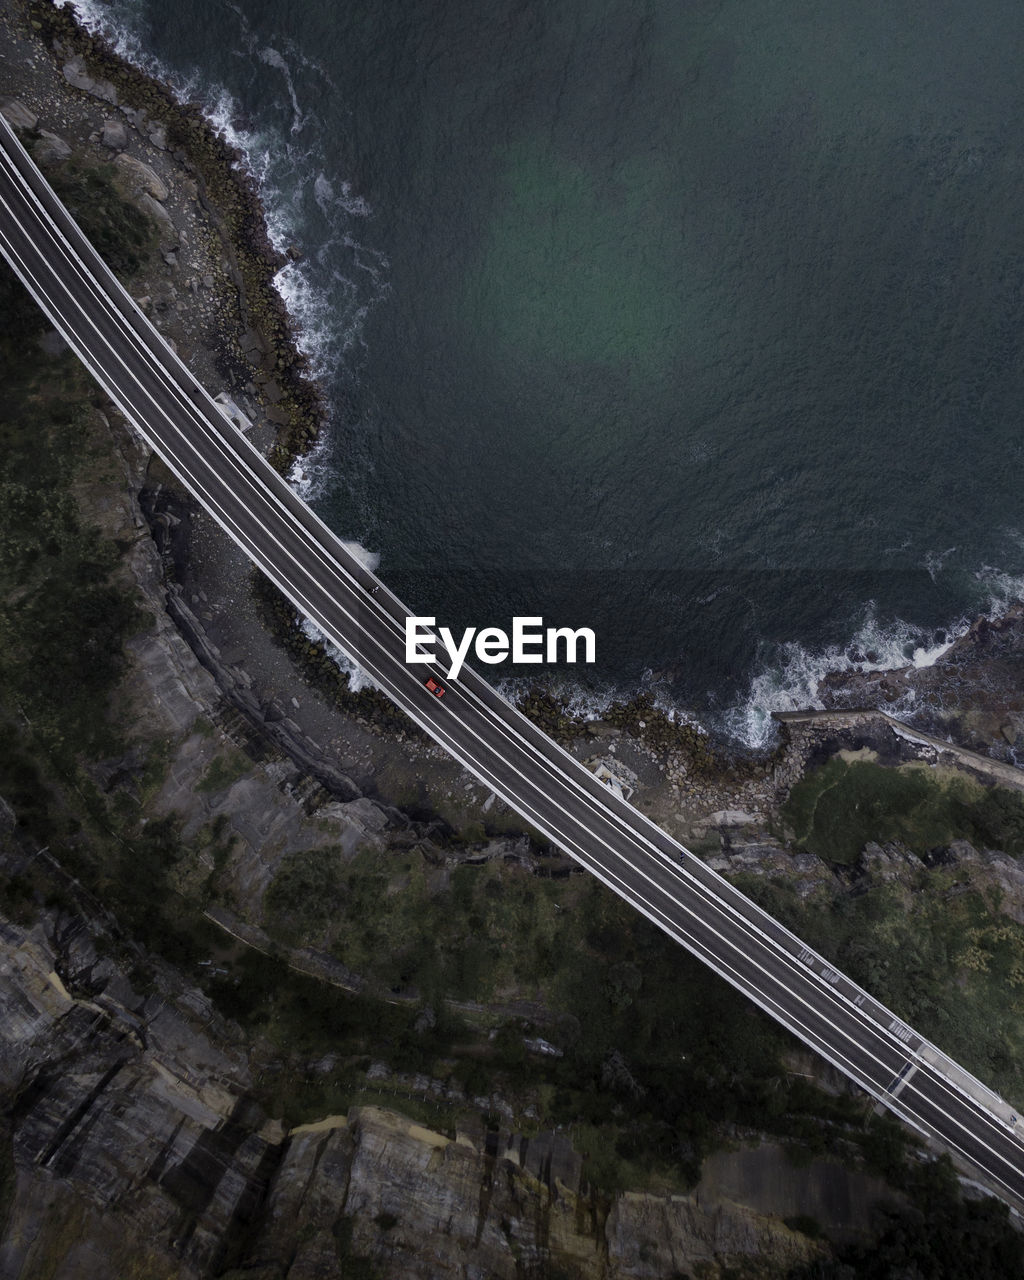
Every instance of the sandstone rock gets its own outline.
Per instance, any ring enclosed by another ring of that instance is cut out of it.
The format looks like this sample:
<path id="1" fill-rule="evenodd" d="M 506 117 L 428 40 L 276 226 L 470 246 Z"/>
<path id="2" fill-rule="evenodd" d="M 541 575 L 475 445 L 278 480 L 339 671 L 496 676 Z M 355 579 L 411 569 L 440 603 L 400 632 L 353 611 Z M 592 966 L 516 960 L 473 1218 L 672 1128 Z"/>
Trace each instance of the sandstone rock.
<path id="1" fill-rule="evenodd" d="M 888 843 L 881 845 L 870 841 L 864 848 L 860 860 L 863 870 L 875 880 L 883 882 L 889 882 L 898 880 L 911 881 L 925 867 L 919 857 L 898 843 Z"/>
<path id="2" fill-rule="evenodd" d="M 114 163 L 125 189 L 134 196 L 144 192 L 157 201 L 165 201 L 169 194 L 169 189 L 163 181 L 148 164 L 130 155 L 125 154 L 117 156 Z"/>
<path id="3" fill-rule="evenodd" d="M 35 129 L 39 118 L 23 103 L 14 99 L 8 99 L 0 108 L 0 112 L 13 128 L 30 130 Z"/>
<path id="4" fill-rule="evenodd" d="M 156 200 L 146 191 L 134 198 L 135 205 L 153 219 L 157 226 L 161 250 L 176 249 L 179 242 L 178 234 L 174 224 L 165 207 Z"/>
<path id="5" fill-rule="evenodd" d="M 57 135 L 47 130 L 40 130 L 40 139 L 32 148 L 33 157 L 40 166 L 46 166 L 60 163 L 67 159 L 72 153 L 72 149 L 68 143 Z"/>
<path id="6" fill-rule="evenodd" d="M 626 1192 L 615 1200 L 605 1230 L 610 1259 L 615 1259 L 616 1269 L 611 1274 L 624 1277 L 654 1277 L 701 1273 L 703 1269 L 723 1264 L 733 1266 L 747 1258 L 771 1258 L 792 1267 L 810 1260 L 818 1250 L 812 1242 L 775 1219 L 763 1217 L 729 1202 L 705 1208 L 693 1196 L 658 1196 Z"/>
<path id="7" fill-rule="evenodd" d="M 957 839 L 948 846 L 945 855 L 945 861 L 953 864 L 966 863 L 977 863 L 982 858 L 979 853 L 966 839 Z"/>
<path id="8" fill-rule="evenodd" d="M 377 845 L 381 844 L 379 838 L 389 823 L 388 814 L 370 798 L 363 797 L 346 802 L 331 802 L 319 809 L 317 816 L 342 826 L 340 842 L 346 852 L 360 844 L 369 841 Z"/>
<path id="9" fill-rule="evenodd" d="M 624 1195 L 617 1197 L 605 1224 L 571 1188 L 580 1176 L 580 1159 L 563 1134 L 542 1134 L 526 1141 L 507 1134 L 490 1135 L 482 1152 L 484 1134 L 472 1133 L 455 1142 L 378 1108 L 364 1107 L 294 1131 L 267 1203 L 267 1225 L 254 1244 L 250 1263 L 268 1269 L 289 1265 L 289 1278 L 335 1275 L 334 1231 L 348 1218 L 352 1253 L 372 1258 L 382 1274 L 410 1280 L 487 1276 L 493 1280 L 515 1280 L 525 1264 L 538 1273 L 562 1271 L 595 1280 L 632 1277 L 638 1280 L 694 1272 L 694 1267 L 769 1257 L 788 1266 L 811 1259 L 818 1250 L 812 1242 L 774 1220 L 729 1203 L 701 1206 L 693 1196 Z M 487 1164 L 493 1165 L 486 1196 L 479 1193 Z"/>
<path id="10" fill-rule="evenodd" d="M 86 70 L 84 58 L 77 54 L 67 62 L 62 69 L 64 77 L 72 86 L 112 104 L 116 106 L 118 99 L 115 87 L 108 81 L 98 81 L 93 79 Z"/>
<path id="11" fill-rule="evenodd" d="M 709 826 L 722 827 L 736 827 L 752 825 L 756 825 L 758 820 L 756 815 L 740 810 L 727 809 L 714 813 L 704 820 Z"/>
<path id="12" fill-rule="evenodd" d="M 101 136 L 102 144 L 113 150 L 122 150 L 127 144 L 127 130 L 123 121 L 109 119 L 104 122 Z"/>

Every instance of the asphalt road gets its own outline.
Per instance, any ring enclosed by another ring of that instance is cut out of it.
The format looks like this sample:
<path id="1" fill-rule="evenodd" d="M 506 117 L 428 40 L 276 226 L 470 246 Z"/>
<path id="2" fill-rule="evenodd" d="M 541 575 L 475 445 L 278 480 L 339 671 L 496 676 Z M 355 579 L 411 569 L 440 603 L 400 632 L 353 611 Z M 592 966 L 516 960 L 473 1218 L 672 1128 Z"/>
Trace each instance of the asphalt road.
<path id="1" fill-rule="evenodd" d="M 299 609 L 361 666 L 387 695 L 467 769 L 565 852 L 908 1124 L 937 1142 L 1016 1207 L 1024 1209 L 1024 1130 L 1009 1107 L 629 805 L 623 802 L 466 667 L 458 682 L 447 682 L 444 667 L 405 666 L 404 606 L 351 554 L 229 422 L 96 255 L 8 127 L 0 117 L 0 251 L 105 391 L 204 508 Z M 436 700 L 422 686 L 428 671 L 447 683 L 447 696 Z"/>

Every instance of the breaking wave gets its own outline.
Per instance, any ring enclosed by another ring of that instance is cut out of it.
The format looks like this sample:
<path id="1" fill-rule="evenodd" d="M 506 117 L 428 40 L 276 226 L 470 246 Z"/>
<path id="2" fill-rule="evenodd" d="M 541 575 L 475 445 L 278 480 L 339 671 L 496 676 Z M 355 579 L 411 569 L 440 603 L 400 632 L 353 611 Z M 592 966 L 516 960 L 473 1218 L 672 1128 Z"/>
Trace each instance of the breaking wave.
<path id="1" fill-rule="evenodd" d="M 325 170 L 324 126 L 314 109 L 301 101 L 288 59 L 298 59 L 331 86 L 330 75 L 297 52 L 281 50 L 258 38 L 242 12 L 236 8 L 240 53 L 280 74 L 289 122 L 284 126 L 245 120 L 240 105 L 228 89 L 170 69 L 145 48 L 132 26 L 137 14 L 131 1 L 114 5 L 98 0 L 70 0 L 70 6 L 85 28 L 103 36 L 121 56 L 168 85 L 180 102 L 197 102 L 213 129 L 243 157 L 244 168 L 256 181 L 263 200 L 268 235 L 275 249 L 284 254 L 309 236 L 317 251 L 309 260 L 300 254 L 277 274 L 274 281 L 293 321 L 297 347 L 308 359 L 313 376 L 326 381 L 357 373 L 367 313 L 389 292 L 387 257 L 361 242 L 354 228 L 372 216 L 372 206 L 341 177 L 329 177 Z"/>
<path id="2" fill-rule="evenodd" d="M 312 621 L 305 619 L 301 628 L 304 634 L 312 641 L 321 643 L 331 660 L 348 676 L 350 690 L 357 692 L 365 688 L 376 688 L 376 682 L 346 652 L 330 641 Z"/>
<path id="3" fill-rule="evenodd" d="M 1024 578 L 986 565 L 975 572 L 978 605 L 951 624 L 937 630 L 918 627 L 899 619 L 884 624 L 875 617 L 873 604 L 866 605 L 864 617 L 847 644 L 814 649 L 795 642 L 785 643 L 764 654 L 742 701 L 724 712 L 715 727 L 750 749 L 768 748 L 777 733 L 772 713 L 823 707 L 818 691 L 827 676 L 847 671 L 877 672 L 934 665 L 968 630 L 977 617 L 1000 618 L 1012 604 L 1024 601 Z M 949 552 L 927 557 L 926 567 L 933 579 Z M 896 715 L 911 708 L 895 703 L 887 709 Z"/>

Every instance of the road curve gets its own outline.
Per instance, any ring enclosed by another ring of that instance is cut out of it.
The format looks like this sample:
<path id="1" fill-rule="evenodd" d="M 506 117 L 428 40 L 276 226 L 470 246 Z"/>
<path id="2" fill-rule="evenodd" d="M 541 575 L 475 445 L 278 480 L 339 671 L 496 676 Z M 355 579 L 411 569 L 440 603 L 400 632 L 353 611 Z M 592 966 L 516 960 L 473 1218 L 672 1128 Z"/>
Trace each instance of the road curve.
<path id="1" fill-rule="evenodd" d="M 299 609 L 361 666 L 390 698 L 468 770 L 581 865 L 909 1125 L 943 1147 L 1016 1209 L 1024 1209 L 1024 1130 L 1006 1103 L 935 1048 L 626 802 L 617 797 L 468 668 L 438 701 L 421 684 L 428 671 L 444 679 L 444 667 L 407 667 L 404 661 L 404 606 L 344 546 L 233 426 L 126 293 L 81 233 L 7 124 L 0 116 L 0 250 L 49 318 L 118 407 L 210 515 Z"/>

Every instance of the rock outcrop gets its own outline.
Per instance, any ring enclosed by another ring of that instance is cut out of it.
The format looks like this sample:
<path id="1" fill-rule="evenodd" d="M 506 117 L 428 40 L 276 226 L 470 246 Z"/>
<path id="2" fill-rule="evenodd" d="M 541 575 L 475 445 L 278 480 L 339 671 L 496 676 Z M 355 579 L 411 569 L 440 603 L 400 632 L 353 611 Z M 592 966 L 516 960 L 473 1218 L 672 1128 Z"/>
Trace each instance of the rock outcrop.
<path id="1" fill-rule="evenodd" d="M 133 196 L 145 193 L 157 201 L 166 201 L 169 194 L 168 186 L 149 165 L 133 156 L 127 154 L 117 155 L 113 162 L 126 193 Z M 125 144 L 114 140 L 113 129 L 119 129 L 121 137 L 125 134 L 124 125 L 119 122 L 109 122 L 104 127 L 104 143 L 111 147 Z M 109 136 L 112 140 L 108 140 L 108 125 L 112 128 Z"/>
<path id="2" fill-rule="evenodd" d="M 97 80 L 88 74 L 84 58 L 80 55 L 75 55 L 63 65 L 63 74 L 68 84 L 92 96 L 116 105 L 118 96 L 113 84 L 105 80 Z"/>
<path id="3" fill-rule="evenodd" d="M 83 919 L 50 912 L 32 929 L 0 920 L 0 1096 L 11 1119 L 15 1190 L 0 1248 L 0 1275 L 46 1275 L 54 1280 L 101 1280 L 129 1274 L 192 1280 L 236 1267 L 258 1280 L 328 1280 L 348 1258 L 366 1257 L 390 1280 L 483 1276 L 513 1280 L 534 1268 L 551 1267 L 579 1280 L 649 1280 L 705 1265 L 784 1267 L 813 1257 L 819 1247 L 775 1218 L 726 1201 L 703 1203 L 700 1195 L 627 1194 L 608 1200 L 580 1186 L 580 1158 L 564 1133 L 521 1137 L 487 1132 L 479 1122 L 454 1136 L 430 1130 L 386 1109 L 364 1106 L 288 1131 L 253 1098 L 253 1078 L 245 1045 L 201 995 L 161 969 L 154 994 L 140 994 L 112 960 L 100 957 Z"/>

